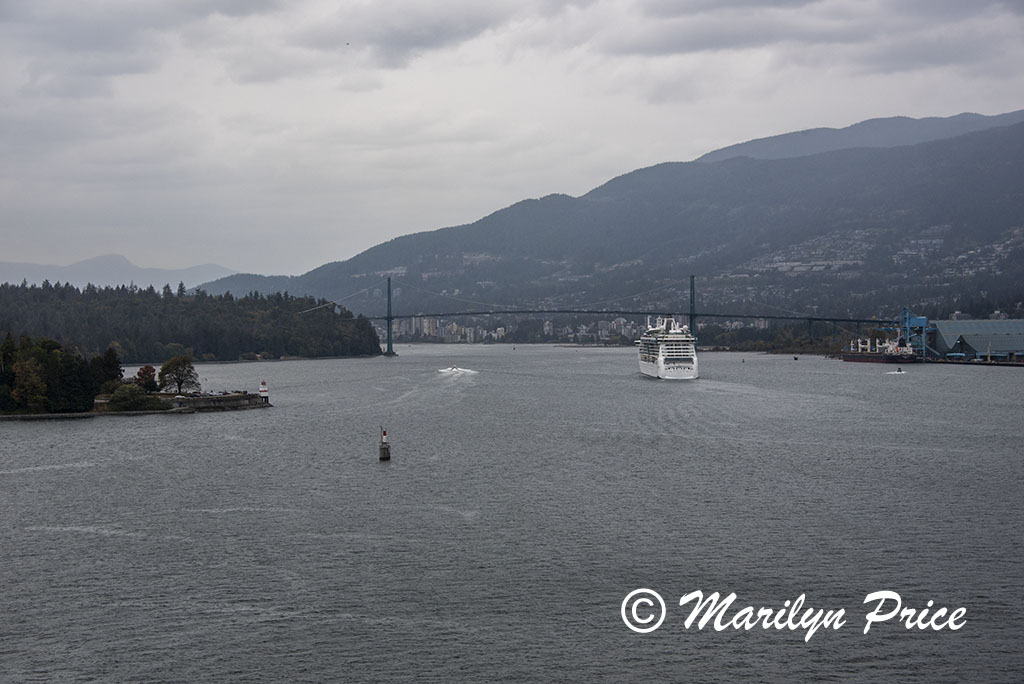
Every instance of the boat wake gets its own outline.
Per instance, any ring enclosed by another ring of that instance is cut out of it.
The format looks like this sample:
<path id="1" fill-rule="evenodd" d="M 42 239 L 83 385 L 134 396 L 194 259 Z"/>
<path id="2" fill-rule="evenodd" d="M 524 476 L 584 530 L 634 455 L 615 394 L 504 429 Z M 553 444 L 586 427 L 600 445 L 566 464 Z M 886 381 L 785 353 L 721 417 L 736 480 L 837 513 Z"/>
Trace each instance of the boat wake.
<path id="1" fill-rule="evenodd" d="M 478 371 L 473 370 L 465 368 L 461 368 L 456 366 L 452 366 L 448 368 L 438 369 L 438 372 L 453 375 L 474 375 L 478 374 Z"/>
<path id="2" fill-rule="evenodd" d="M 293 508 L 271 507 L 247 506 L 238 506 L 234 507 L 185 509 L 184 510 L 189 513 L 210 514 L 216 515 L 238 513 L 296 513 L 303 512 L 299 509 Z"/>
<path id="3" fill-rule="evenodd" d="M 430 508 L 453 514 L 467 520 L 477 518 L 480 514 L 480 510 L 463 510 L 451 505 L 443 504 L 428 504 Z"/>
<path id="4" fill-rule="evenodd" d="M 32 525 L 24 529 L 32 532 L 57 533 L 94 535 L 104 537 L 119 537 L 137 539 L 148 539 L 152 538 L 173 541 L 192 541 L 189 537 L 173 534 L 155 535 L 143 532 L 127 530 L 118 528 L 93 525 L 69 525 L 63 526 L 41 525 Z"/>
<path id="5" fill-rule="evenodd" d="M 88 461 L 80 461 L 76 462 L 28 466 L 6 470 L 0 470 L 0 475 L 12 475 L 25 473 L 40 472 L 54 470 L 73 469 L 94 467 L 98 464 Z"/>

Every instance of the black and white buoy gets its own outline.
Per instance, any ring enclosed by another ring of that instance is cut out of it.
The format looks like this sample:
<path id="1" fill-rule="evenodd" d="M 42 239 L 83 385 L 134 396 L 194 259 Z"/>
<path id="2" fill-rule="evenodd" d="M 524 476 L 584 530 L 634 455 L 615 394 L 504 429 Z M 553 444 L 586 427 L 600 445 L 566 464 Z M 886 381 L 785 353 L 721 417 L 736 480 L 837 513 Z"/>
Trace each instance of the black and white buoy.
<path id="1" fill-rule="evenodd" d="M 379 449 L 379 461 L 390 461 L 390 445 L 387 438 L 386 430 L 381 425 L 381 435 Z"/>

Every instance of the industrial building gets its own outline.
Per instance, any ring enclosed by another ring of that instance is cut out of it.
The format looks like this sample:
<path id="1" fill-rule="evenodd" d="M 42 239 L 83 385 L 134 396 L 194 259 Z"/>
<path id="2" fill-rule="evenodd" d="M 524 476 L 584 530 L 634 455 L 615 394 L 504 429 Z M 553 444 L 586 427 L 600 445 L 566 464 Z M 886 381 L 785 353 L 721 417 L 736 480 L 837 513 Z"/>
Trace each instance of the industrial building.
<path id="1" fill-rule="evenodd" d="M 974 360 L 1009 361 L 1024 362 L 1024 319 L 1004 319 L 1002 320 L 952 320 L 930 321 L 926 328 L 928 336 L 928 356 L 934 358 L 969 361 Z"/>
<path id="2" fill-rule="evenodd" d="M 1024 319 L 1013 319 L 1001 318 L 968 320 L 957 318 L 946 320 L 929 321 L 926 317 L 916 316 L 904 307 L 897 323 L 889 329 L 899 334 L 899 345 L 906 345 L 919 360 L 956 361 L 1024 364 Z"/>

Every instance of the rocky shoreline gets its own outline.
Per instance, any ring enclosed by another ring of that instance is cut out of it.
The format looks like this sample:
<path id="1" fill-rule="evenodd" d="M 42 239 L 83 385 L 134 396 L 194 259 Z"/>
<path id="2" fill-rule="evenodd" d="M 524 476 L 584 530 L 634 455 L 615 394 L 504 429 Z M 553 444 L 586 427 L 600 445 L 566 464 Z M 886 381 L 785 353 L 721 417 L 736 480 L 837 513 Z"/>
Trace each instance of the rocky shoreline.
<path id="1" fill-rule="evenodd" d="M 0 421 L 9 420 L 76 420 L 93 418 L 101 416 L 131 416 L 177 414 L 191 414 L 199 412 L 216 412 L 269 408 L 273 405 L 263 400 L 259 395 L 246 392 L 234 392 L 225 394 L 207 395 L 193 395 L 189 396 L 179 395 L 161 397 L 171 407 L 163 410 L 127 411 L 105 411 L 106 399 L 97 398 L 94 411 L 81 413 L 23 414 L 0 415 Z"/>

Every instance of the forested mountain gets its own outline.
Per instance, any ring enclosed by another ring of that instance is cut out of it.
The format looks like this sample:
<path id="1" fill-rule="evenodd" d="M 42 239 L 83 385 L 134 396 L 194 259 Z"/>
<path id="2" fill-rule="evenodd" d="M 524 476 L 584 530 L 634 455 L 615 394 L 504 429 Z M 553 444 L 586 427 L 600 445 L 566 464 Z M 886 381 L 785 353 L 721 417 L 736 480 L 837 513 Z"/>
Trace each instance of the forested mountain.
<path id="1" fill-rule="evenodd" d="M 934 314 L 979 296 L 1011 311 L 1024 296 L 1024 123 L 931 142 L 891 148 L 855 148 L 784 159 L 733 158 L 716 162 L 667 163 L 625 174 L 577 198 L 561 195 L 523 201 L 471 224 L 401 237 L 375 247 L 347 261 L 328 264 L 299 277 L 265 279 L 255 276 L 234 276 L 206 285 L 212 291 L 284 290 L 336 300 L 346 296 L 346 306 L 371 315 L 383 312 L 382 279 L 394 278 L 396 310 L 407 313 L 479 309 L 481 303 L 562 308 L 603 303 L 609 309 L 640 307 L 677 311 L 688 309 L 688 274 L 698 275 L 698 309 L 741 313 L 780 310 L 838 316 L 870 316 L 908 306 Z"/>
<path id="2" fill-rule="evenodd" d="M 44 283 L 40 286 L 0 284 L 0 335 L 47 337 L 70 349 L 91 357 L 113 347 L 125 363 L 161 362 L 185 352 L 198 360 L 235 360 L 239 358 L 298 356 L 310 357 L 372 355 L 381 354 L 379 340 L 369 321 L 333 305 L 319 307 L 324 300 L 280 294 L 265 296 L 257 294 L 236 298 L 229 294 L 212 296 L 202 291 L 190 295 L 181 287 L 175 294 L 168 285 L 161 291 L 131 287 L 103 288 L 88 286 L 82 291 L 72 285 Z"/>
<path id="3" fill-rule="evenodd" d="M 69 283 L 81 287 L 91 284 L 98 287 L 125 285 L 133 285 L 143 288 L 150 286 L 159 287 L 166 283 L 183 283 L 188 287 L 197 286 L 204 282 L 231 274 L 232 270 L 213 264 L 207 264 L 180 269 L 148 268 L 137 266 L 121 255 L 109 254 L 79 261 L 66 266 L 48 265 L 17 262 L 0 262 L 0 282 L 40 284 L 44 281 Z"/>

